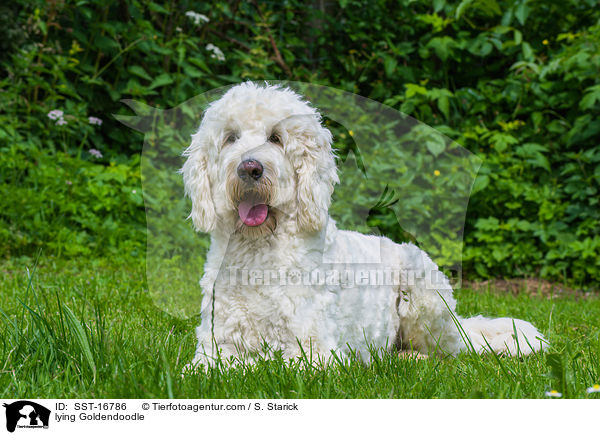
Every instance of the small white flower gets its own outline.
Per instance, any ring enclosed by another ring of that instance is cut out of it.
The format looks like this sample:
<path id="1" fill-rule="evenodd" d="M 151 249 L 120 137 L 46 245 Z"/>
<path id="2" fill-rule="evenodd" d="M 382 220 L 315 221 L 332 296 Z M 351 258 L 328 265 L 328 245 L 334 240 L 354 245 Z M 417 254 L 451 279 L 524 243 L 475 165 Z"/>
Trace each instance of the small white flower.
<path id="1" fill-rule="evenodd" d="M 588 394 L 597 393 L 599 393 L 600 391 L 600 386 L 599 384 L 595 384 L 591 387 L 587 388 L 587 390 L 586 390 Z"/>
<path id="2" fill-rule="evenodd" d="M 61 110 L 56 109 L 51 111 L 46 115 L 52 120 L 57 120 L 63 118 L 64 112 Z"/>
<path id="3" fill-rule="evenodd" d="M 552 390 L 550 391 L 546 391 L 545 394 L 546 397 L 558 398 L 562 397 L 562 394 L 556 390 Z"/>
<path id="4" fill-rule="evenodd" d="M 72 185 L 73 184 L 72 181 L 68 180 L 66 182 L 67 185 Z"/>
<path id="5" fill-rule="evenodd" d="M 138 192 L 134 189 L 135 190 L 132 190 L 133 195 L 134 194 Z"/>
<path id="6" fill-rule="evenodd" d="M 198 13 L 194 11 L 188 11 L 184 14 L 193 20 L 195 25 L 196 25 L 200 24 L 201 20 L 207 23 L 211 20 L 208 17 L 202 14 Z"/>
<path id="7" fill-rule="evenodd" d="M 99 150 L 95 149 L 90 149 L 88 152 L 93 156 L 97 158 L 102 158 L 103 156 L 101 152 Z"/>
<path id="8" fill-rule="evenodd" d="M 225 57 L 224 54 L 219 47 L 216 46 L 211 43 L 210 43 L 206 45 L 205 49 L 212 52 L 211 57 L 212 58 L 216 58 L 218 61 L 223 62 L 225 61 Z"/>
<path id="9" fill-rule="evenodd" d="M 87 118 L 89 119 L 88 120 L 89 124 L 94 125 L 98 125 L 98 126 L 102 125 L 103 121 L 100 119 L 96 117 L 91 116 Z"/>
<path id="10" fill-rule="evenodd" d="M 56 121 L 56 125 L 62 126 L 63 125 L 67 124 L 67 122 L 64 118 L 64 113 L 62 110 L 56 109 L 51 111 L 50 111 L 47 115 L 49 119 Z"/>

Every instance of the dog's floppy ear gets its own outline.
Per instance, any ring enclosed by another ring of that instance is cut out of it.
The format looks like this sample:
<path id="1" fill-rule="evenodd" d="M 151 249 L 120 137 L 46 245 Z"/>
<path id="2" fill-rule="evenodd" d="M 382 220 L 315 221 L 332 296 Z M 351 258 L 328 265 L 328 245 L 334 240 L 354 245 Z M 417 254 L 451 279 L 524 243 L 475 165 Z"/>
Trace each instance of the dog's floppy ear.
<path id="1" fill-rule="evenodd" d="M 303 231 L 319 231 L 326 223 L 334 185 L 339 182 L 334 155 L 331 148 L 332 136 L 329 130 L 318 124 L 312 134 L 306 134 L 299 138 L 303 145 L 298 148 L 302 151 L 299 160 L 299 165 L 296 169 L 297 179 L 297 193 L 298 207 L 297 218 L 298 228 Z"/>
<path id="2" fill-rule="evenodd" d="M 206 153 L 207 148 L 203 141 L 205 140 L 201 128 L 196 134 L 192 136 L 192 143 L 183 154 L 187 159 L 182 168 L 185 190 L 186 195 L 190 197 L 192 201 L 192 210 L 190 215 L 197 231 L 206 232 L 210 232 L 214 230 L 216 226 L 217 217 L 212 198 L 208 173 Z"/>

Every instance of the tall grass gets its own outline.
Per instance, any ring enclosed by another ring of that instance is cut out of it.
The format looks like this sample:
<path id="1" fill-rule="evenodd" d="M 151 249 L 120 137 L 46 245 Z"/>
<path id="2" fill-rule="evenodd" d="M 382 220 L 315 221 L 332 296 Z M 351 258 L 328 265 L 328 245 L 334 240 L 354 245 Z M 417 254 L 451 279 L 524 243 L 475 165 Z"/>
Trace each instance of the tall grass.
<path id="1" fill-rule="evenodd" d="M 547 390 L 556 389 L 568 398 L 592 397 L 585 392 L 586 388 L 600 381 L 600 301 L 597 296 L 572 295 L 554 299 L 524 294 L 515 296 L 494 291 L 480 292 L 461 290 L 457 292 L 460 315 L 513 316 L 530 320 L 544 332 L 552 346 L 550 351 L 525 358 L 502 357 L 464 353 L 455 358 L 401 358 L 396 355 L 373 350 L 373 362 L 367 366 L 357 358 L 342 360 L 332 358 L 329 364 L 311 362 L 309 357 L 296 361 L 260 360 L 252 365 L 222 366 L 197 374 L 181 376 L 182 369 L 193 357 L 195 342 L 193 330 L 200 319 L 181 320 L 168 316 L 154 305 L 145 287 L 142 269 L 136 266 L 118 267 L 102 262 L 63 262 L 43 258 L 39 265 L 27 269 L 15 262 L 5 262 L 0 280 L 0 396 L 5 397 L 138 397 L 175 398 L 196 397 L 231 398 L 542 398 Z"/>

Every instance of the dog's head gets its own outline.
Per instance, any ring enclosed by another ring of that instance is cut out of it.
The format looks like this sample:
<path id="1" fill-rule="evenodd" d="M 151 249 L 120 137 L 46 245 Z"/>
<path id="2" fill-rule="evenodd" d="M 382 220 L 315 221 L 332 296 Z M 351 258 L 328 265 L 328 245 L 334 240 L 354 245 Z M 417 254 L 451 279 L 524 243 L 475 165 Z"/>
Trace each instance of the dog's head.
<path id="1" fill-rule="evenodd" d="M 275 86 L 260 87 L 252 83 L 244 83 L 231 88 L 223 97 L 211 104 L 205 113 L 198 131 L 192 137 L 192 143 L 184 153 L 187 159 L 182 169 L 186 193 L 192 200 L 192 219 L 197 230 L 209 233 L 218 229 L 254 238 L 274 232 L 278 225 L 286 224 L 286 231 L 309 232 L 320 230 L 326 222 L 334 184 L 338 182 L 334 155 L 331 146 L 332 134 L 321 125 L 321 118 L 318 112 L 293 91 Z"/>

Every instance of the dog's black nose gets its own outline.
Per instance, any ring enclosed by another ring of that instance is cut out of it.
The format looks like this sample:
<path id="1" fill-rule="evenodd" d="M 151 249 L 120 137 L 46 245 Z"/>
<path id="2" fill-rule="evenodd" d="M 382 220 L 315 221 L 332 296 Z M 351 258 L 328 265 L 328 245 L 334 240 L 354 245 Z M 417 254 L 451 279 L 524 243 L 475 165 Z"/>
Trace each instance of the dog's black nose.
<path id="1" fill-rule="evenodd" d="M 245 180 L 250 179 L 256 180 L 260 179 L 263 173 L 263 168 L 262 164 L 258 161 L 253 159 L 243 160 L 238 166 L 237 171 L 239 177 Z"/>

